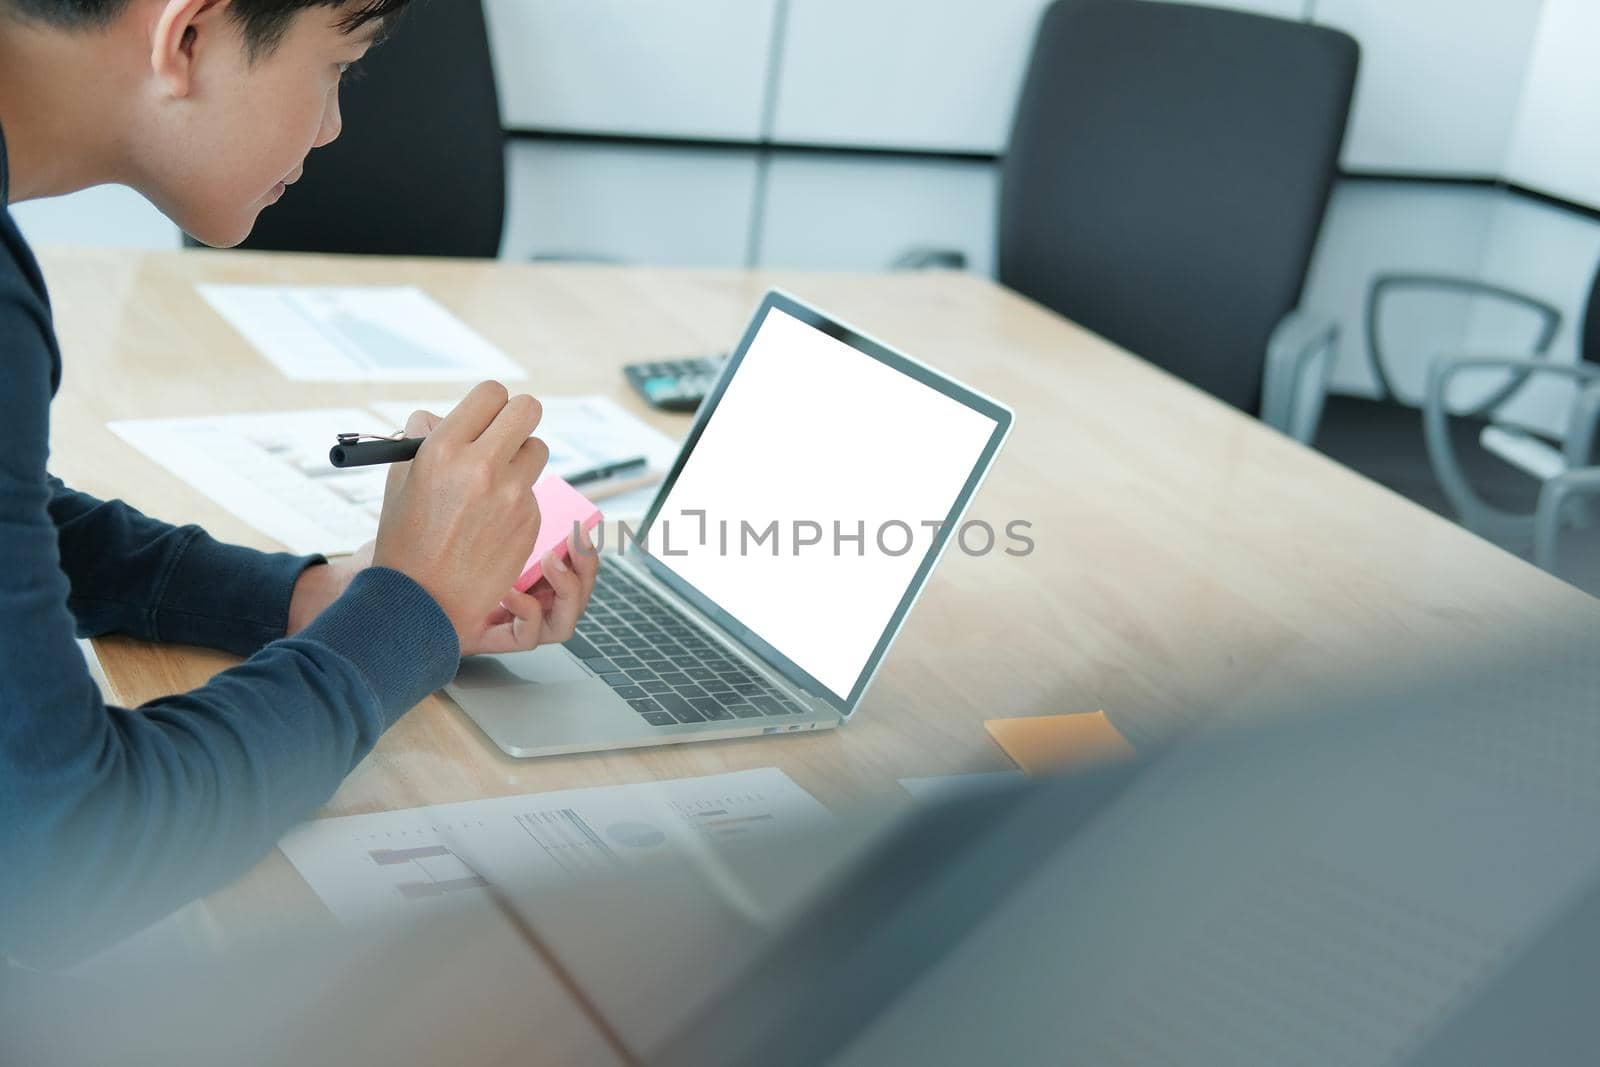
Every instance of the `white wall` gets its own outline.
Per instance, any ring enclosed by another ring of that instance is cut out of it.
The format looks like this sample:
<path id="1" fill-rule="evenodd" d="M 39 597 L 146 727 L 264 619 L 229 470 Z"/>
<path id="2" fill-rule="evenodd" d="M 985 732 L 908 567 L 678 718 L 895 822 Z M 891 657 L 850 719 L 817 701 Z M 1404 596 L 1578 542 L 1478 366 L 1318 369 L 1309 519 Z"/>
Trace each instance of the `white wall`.
<path id="1" fill-rule="evenodd" d="M 1005 150 L 1014 109 L 1045 0 L 790 0 L 771 135 L 778 143 L 881 147 L 953 152 L 996 153 Z M 1204 0 L 1211 5 L 1301 19 L 1307 0 Z M 1167 0 L 1192 4 L 1201 0 Z"/>
<path id="2" fill-rule="evenodd" d="M 13 216 L 24 236 L 35 245 L 64 245 L 159 249 L 181 248 L 181 232 L 136 192 L 124 186 L 100 186 L 62 197 L 24 202 L 10 206 Z"/>
<path id="3" fill-rule="evenodd" d="M 949 0 L 935 5 L 923 0 L 791 0 L 776 99 L 773 139 L 787 143 L 883 147 L 994 153 L 1004 148 L 1039 16 L 1048 0 Z"/>
<path id="4" fill-rule="evenodd" d="M 645 3 L 638 0 L 484 0 L 504 117 L 507 127 L 753 141 L 762 131 L 777 0 L 674 0 L 670 3 Z"/>
<path id="5" fill-rule="evenodd" d="M 962 252 L 975 272 L 993 274 L 999 193 L 998 168 L 995 164 L 803 155 L 790 157 L 781 155 L 772 162 L 761 232 L 761 265 L 807 269 L 883 270 L 910 249 L 932 247 Z"/>
<path id="6" fill-rule="evenodd" d="M 1348 169 L 1404 173 L 1493 176 L 1503 172 L 1543 0 L 1315 0 L 1315 22 L 1351 32 L 1362 46 L 1361 66 L 1344 162 Z"/>
<path id="7" fill-rule="evenodd" d="M 1595 72 L 1600 62 L 1600 5 L 1593 0 L 1547 0 L 1543 19 L 1535 44 L 1528 78 L 1507 163 L 1507 175 L 1516 182 L 1578 202 L 1600 207 L 1600 79 Z"/>
<path id="8" fill-rule="evenodd" d="M 548 256 L 613 260 L 677 266 L 732 266 L 746 263 L 756 196 L 757 160 L 756 151 L 519 142 L 509 151 L 507 232 L 501 255 L 514 259 Z"/>

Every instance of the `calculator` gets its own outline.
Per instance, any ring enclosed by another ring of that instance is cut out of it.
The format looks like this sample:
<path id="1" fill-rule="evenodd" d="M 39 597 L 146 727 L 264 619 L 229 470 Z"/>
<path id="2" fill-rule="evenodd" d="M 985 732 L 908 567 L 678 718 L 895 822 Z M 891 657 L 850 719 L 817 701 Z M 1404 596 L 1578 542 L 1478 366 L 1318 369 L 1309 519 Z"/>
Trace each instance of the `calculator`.
<path id="1" fill-rule="evenodd" d="M 631 364 L 623 368 L 629 384 L 652 406 L 661 410 L 676 412 L 694 412 L 718 380 L 726 363 L 727 356 L 716 356 Z"/>

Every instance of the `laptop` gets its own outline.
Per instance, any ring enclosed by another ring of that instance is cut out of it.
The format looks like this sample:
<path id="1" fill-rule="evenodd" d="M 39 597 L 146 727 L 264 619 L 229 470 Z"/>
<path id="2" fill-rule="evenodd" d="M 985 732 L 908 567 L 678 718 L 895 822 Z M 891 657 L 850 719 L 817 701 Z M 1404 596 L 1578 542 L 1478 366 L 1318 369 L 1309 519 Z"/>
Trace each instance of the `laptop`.
<path id="1" fill-rule="evenodd" d="M 809 731 L 841 726 L 853 716 L 938 559 L 961 530 L 964 513 L 1011 430 L 1010 409 L 783 292 L 766 295 L 704 404 L 642 523 L 605 548 L 592 599 L 572 641 L 527 652 L 468 658 L 446 692 L 498 747 L 514 757 L 526 757 Z M 962 549 L 1000 548 L 992 525 L 972 520 Z"/>

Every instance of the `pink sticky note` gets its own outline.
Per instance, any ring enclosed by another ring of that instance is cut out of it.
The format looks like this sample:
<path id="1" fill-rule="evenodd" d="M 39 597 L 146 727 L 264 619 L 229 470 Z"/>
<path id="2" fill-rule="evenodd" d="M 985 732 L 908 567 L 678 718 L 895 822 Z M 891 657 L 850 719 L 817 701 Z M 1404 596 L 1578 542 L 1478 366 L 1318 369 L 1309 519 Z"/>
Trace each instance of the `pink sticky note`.
<path id="1" fill-rule="evenodd" d="M 562 560 L 570 557 L 570 537 L 575 524 L 588 531 L 602 520 L 600 508 L 559 477 L 548 475 L 533 487 L 533 492 L 540 506 L 541 524 L 535 545 L 522 574 L 515 584 L 517 590 L 526 592 L 543 577 L 542 558 L 553 549 Z"/>

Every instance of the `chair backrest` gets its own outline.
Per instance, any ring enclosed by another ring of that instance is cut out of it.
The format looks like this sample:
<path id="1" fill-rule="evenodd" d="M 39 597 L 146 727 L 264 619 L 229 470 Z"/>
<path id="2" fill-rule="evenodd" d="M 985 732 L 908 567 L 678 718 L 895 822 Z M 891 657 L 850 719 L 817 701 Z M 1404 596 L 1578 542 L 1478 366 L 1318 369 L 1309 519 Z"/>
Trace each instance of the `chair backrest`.
<path id="1" fill-rule="evenodd" d="M 500 248 L 505 212 L 505 144 L 485 20 L 480 0 L 412 0 L 389 37 L 361 62 L 358 74 L 340 91 L 344 130 L 335 142 L 309 154 L 302 178 L 279 203 L 262 212 L 252 236 L 241 247 L 265 250 L 410 255 L 493 257 Z"/>
<path id="2" fill-rule="evenodd" d="M 1336 30 L 1232 11 L 1140 0 L 1058 0 L 1043 16 L 1006 160 L 1001 210 L 1000 275 L 1002 282 L 1244 410 L 1259 410 L 1266 344 L 1277 325 L 1298 302 L 1338 165 L 1359 58 L 1357 42 Z"/>
<path id="3" fill-rule="evenodd" d="M 1582 332 L 1579 341 L 1578 359 L 1600 365 L 1600 267 L 1597 267 L 1590 289 Z"/>

